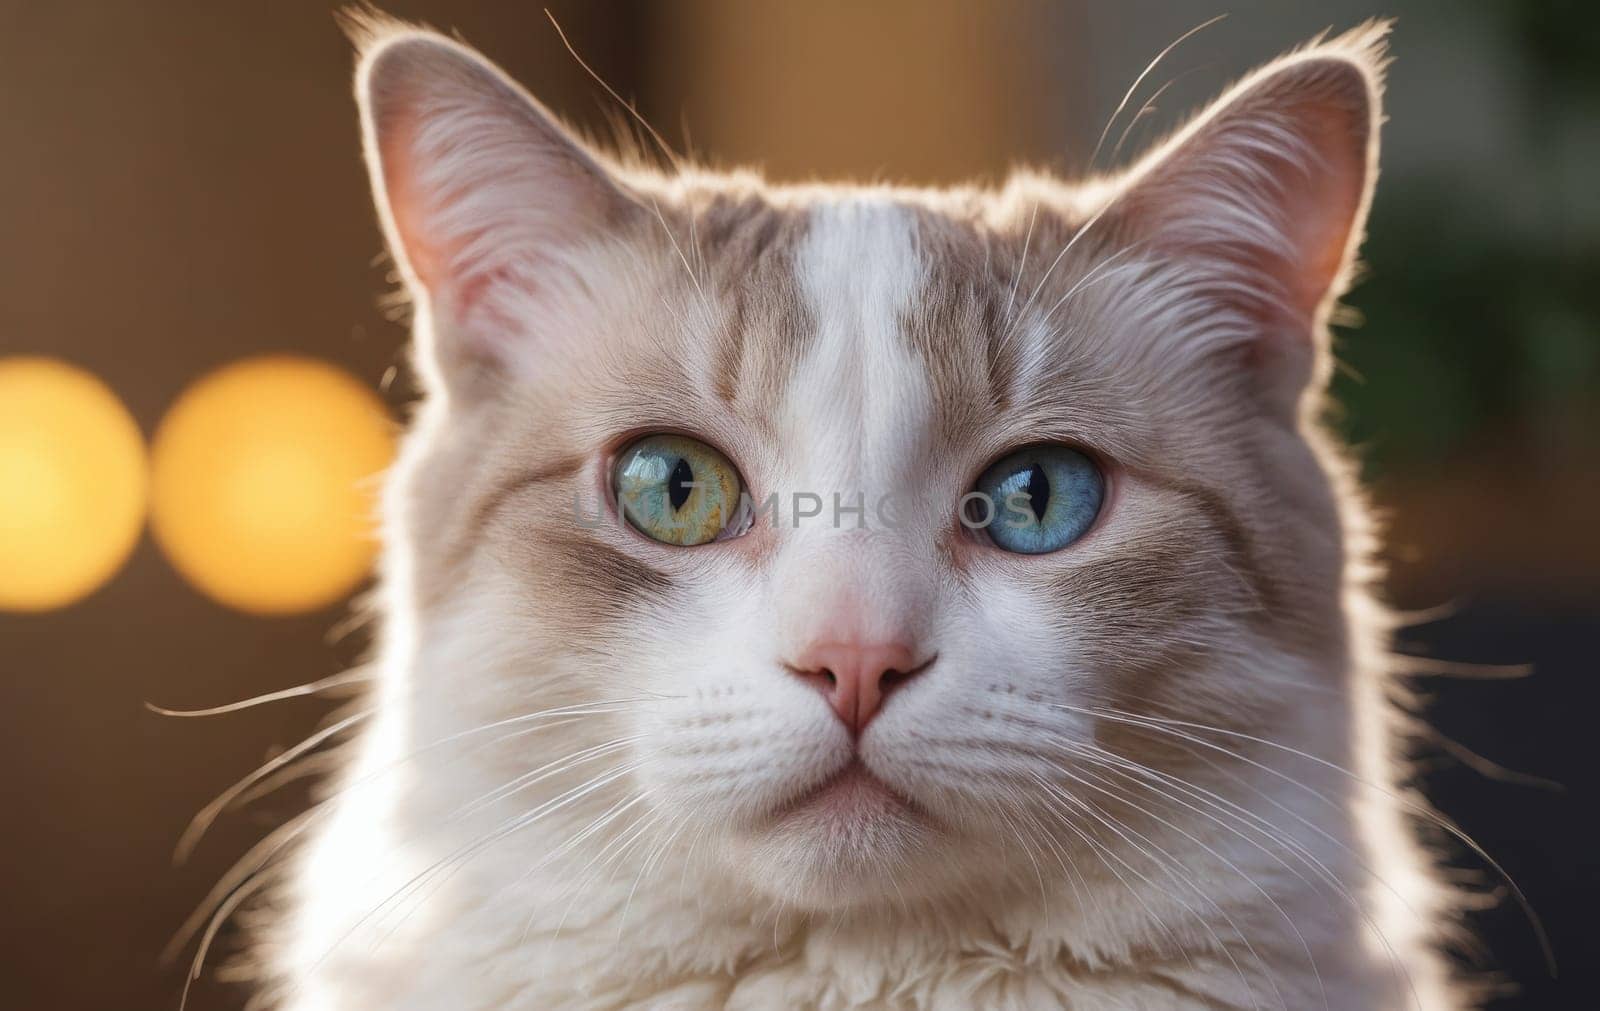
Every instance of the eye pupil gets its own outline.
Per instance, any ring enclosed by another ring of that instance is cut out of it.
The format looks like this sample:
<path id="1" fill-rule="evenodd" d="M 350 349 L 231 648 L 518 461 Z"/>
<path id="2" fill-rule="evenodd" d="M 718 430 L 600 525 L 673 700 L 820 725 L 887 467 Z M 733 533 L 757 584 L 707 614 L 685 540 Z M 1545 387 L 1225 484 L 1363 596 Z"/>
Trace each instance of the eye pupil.
<path id="1" fill-rule="evenodd" d="M 1043 468 L 1035 462 L 1031 467 L 1026 488 L 1030 505 L 1036 520 L 1041 521 L 1045 515 L 1051 492 L 1049 480 Z"/>
<path id="2" fill-rule="evenodd" d="M 973 489 L 1002 506 L 982 529 L 982 537 L 1003 551 L 1033 555 L 1059 551 L 1085 534 L 1094 523 L 1105 497 L 1105 477 L 1091 458 L 1066 444 L 1041 443 L 1019 449 L 993 463 L 977 480 Z"/>
<path id="3" fill-rule="evenodd" d="M 668 480 L 668 497 L 674 511 L 680 511 L 691 496 L 693 490 L 692 486 L 694 479 L 693 471 L 687 460 L 680 457 Z"/>
<path id="4" fill-rule="evenodd" d="M 739 536 L 748 529 L 748 512 L 743 510 L 742 479 L 732 462 L 711 446 L 687 436 L 663 433 L 641 437 L 619 451 L 612 469 L 611 486 L 618 511 L 630 526 L 651 540 L 679 547 L 690 547 Z"/>

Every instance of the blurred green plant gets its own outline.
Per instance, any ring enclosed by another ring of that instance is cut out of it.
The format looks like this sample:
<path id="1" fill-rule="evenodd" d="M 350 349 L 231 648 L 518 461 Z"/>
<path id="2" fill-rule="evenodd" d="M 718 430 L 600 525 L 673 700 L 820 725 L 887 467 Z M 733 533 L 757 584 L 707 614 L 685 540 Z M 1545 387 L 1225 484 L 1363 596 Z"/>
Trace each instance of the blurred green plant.
<path id="1" fill-rule="evenodd" d="M 1445 465 L 1502 432 L 1540 433 L 1553 427 L 1571 428 L 1587 450 L 1600 451 L 1600 426 L 1593 424 L 1600 401 L 1600 224 L 1592 212 L 1597 183 L 1590 157 L 1600 116 L 1600 65 L 1592 40 L 1600 37 L 1600 4 L 1541 0 L 1529 3 L 1482 3 L 1522 87 L 1518 119 L 1519 149 L 1507 155 L 1516 168 L 1516 192 L 1503 194 L 1503 206 L 1488 206 L 1497 194 L 1472 190 L 1471 165 L 1443 166 L 1429 174 L 1386 178 L 1380 187 L 1364 255 L 1368 273 L 1347 300 L 1363 321 L 1334 337 L 1341 368 L 1334 381 L 1338 423 L 1346 436 L 1361 446 L 1370 472 L 1423 471 Z"/>
<path id="2" fill-rule="evenodd" d="M 1358 329 L 1337 335 L 1335 345 L 1341 367 L 1333 386 L 1345 435 L 1366 448 L 1372 467 L 1411 466 L 1449 458 L 1488 430 L 1564 413 L 1575 403 L 1594 399 L 1600 389 L 1600 257 L 1573 258 L 1552 250 L 1519 248 L 1503 238 L 1478 232 L 1458 206 L 1412 192 L 1391 193 L 1379 201 L 1366 258 L 1371 273 L 1348 300 L 1364 319 Z"/>

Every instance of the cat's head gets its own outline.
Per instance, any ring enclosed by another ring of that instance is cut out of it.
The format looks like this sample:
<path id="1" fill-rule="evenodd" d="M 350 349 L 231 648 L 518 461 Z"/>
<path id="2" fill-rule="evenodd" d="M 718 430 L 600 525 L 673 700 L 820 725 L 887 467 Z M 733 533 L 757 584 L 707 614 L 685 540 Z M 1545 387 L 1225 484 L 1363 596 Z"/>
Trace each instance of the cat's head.
<path id="1" fill-rule="evenodd" d="M 1307 425 L 1327 370 L 1326 315 L 1348 278 L 1374 178 L 1381 29 L 1369 29 L 1295 53 L 1251 76 L 1124 174 L 1079 186 L 1023 175 L 998 190 L 766 185 L 753 176 L 621 168 L 565 132 L 540 105 L 472 51 L 435 35 L 390 31 L 367 46 L 358 76 L 367 150 L 384 227 L 416 307 L 416 360 L 428 397 L 388 500 L 393 623 L 425 738 L 543 711 L 588 731 L 560 754 L 533 732 L 496 750 L 504 779 L 562 760 L 598 798 L 656 816 L 639 830 L 683 840 L 741 884 L 804 906 L 838 907 L 966 887 L 1001 874 L 1017 841 L 1077 850 L 1102 831 L 1087 813 L 1130 767 L 1173 768 L 1188 750 L 1152 730 L 1148 717 L 1261 730 L 1336 683 L 1345 657 L 1341 603 L 1345 551 L 1334 489 Z"/>

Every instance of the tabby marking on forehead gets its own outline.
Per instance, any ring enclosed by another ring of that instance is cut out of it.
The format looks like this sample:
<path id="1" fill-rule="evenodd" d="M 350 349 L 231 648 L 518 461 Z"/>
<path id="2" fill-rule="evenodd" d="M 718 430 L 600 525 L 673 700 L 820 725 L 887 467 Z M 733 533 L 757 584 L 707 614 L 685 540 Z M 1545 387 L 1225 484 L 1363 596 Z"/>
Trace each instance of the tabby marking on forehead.
<path id="1" fill-rule="evenodd" d="M 772 401 L 795 369 L 816 328 L 799 290 L 793 261 L 808 226 L 807 215 L 801 210 L 773 205 L 760 193 L 716 194 L 699 216 L 695 231 L 698 248 L 710 250 L 711 284 L 728 307 L 720 333 L 711 338 L 710 366 L 712 390 L 730 407 L 739 407 L 740 395 L 750 398 L 750 406 Z"/>
<path id="2" fill-rule="evenodd" d="M 1011 288 L 1020 287 L 1025 266 L 1022 251 L 1043 237 L 1031 227 L 1021 235 L 987 229 L 968 219 L 953 219 L 925 208 L 917 208 L 918 242 L 927 266 L 924 297 L 908 308 L 905 328 L 928 370 L 942 436 L 953 441 L 981 426 L 985 418 L 1010 407 L 1019 393 L 1019 367 L 1033 334 L 1012 325 L 1020 305 Z"/>

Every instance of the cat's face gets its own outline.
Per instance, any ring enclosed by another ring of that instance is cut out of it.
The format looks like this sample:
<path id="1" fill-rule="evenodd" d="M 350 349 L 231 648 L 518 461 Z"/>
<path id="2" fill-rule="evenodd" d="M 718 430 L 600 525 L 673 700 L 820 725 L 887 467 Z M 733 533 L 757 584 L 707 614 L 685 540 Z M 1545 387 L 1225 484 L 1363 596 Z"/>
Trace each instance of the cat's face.
<path id="1" fill-rule="evenodd" d="M 1330 482 L 1302 431 L 1302 393 L 1320 370 L 1322 315 L 1347 266 L 1370 183 L 1370 53 L 1289 63 L 1251 82 L 1121 183 L 1080 190 L 1023 178 L 1001 192 L 924 193 L 850 188 L 773 189 L 741 177 L 623 175 L 602 167 L 476 57 L 438 39 L 411 36 L 377 46 L 363 65 L 368 138 L 387 226 L 418 301 L 421 365 L 434 394 L 390 493 L 392 558 L 404 573 L 413 678 L 450 698 L 418 718 L 423 738 L 561 706 L 581 725 L 558 751 L 535 734 L 495 751 L 506 778 L 566 758 L 600 806 L 650 811 L 653 839 L 684 841 L 747 887 L 805 907 L 883 903 L 1033 872 L 1013 851 L 1073 853 L 1104 833 L 1089 815 L 1135 761 L 1160 771 L 1187 760 L 1132 721 L 1146 715 L 1259 730 L 1338 671 L 1342 550 Z"/>

